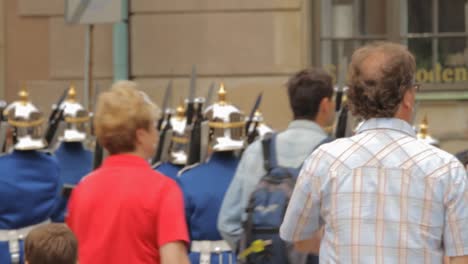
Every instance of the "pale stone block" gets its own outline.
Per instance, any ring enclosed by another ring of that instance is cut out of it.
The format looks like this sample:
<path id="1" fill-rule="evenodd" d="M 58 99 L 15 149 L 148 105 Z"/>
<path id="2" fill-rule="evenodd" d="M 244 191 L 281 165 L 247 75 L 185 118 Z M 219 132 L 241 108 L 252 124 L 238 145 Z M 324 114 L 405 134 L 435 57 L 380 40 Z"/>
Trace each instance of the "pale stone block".
<path id="1" fill-rule="evenodd" d="M 174 14 L 156 15 L 136 15 L 131 18 L 131 40 L 132 76 L 142 77 L 177 74 L 186 74 L 190 72 L 192 64 L 196 64 L 199 72 L 205 75 L 243 75 L 288 74 L 295 71 L 301 67 L 300 35 L 300 12 L 245 12 L 241 13 Z"/>
<path id="2" fill-rule="evenodd" d="M 150 12 L 179 11 L 177 12 L 186 11 L 211 11 L 234 10 L 270 10 L 299 9 L 303 1 L 299 0 L 224 0 L 148 0 L 132 0 L 130 3 L 131 12 Z"/>
<path id="3" fill-rule="evenodd" d="M 455 101 L 436 102 L 432 101 L 425 101 L 420 103 L 415 120 L 415 125 L 417 129 L 419 129 L 419 125 L 426 114 L 427 115 L 429 127 L 428 130 L 430 135 L 437 139 L 441 142 L 441 148 L 451 153 L 455 153 L 464 149 L 468 148 L 468 121 L 466 118 L 468 114 L 467 102 Z"/>
<path id="4" fill-rule="evenodd" d="M 63 17 L 55 17 L 50 19 L 50 46 L 49 50 L 50 54 L 50 74 L 52 78 L 83 78 L 84 74 L 85 52 L 85 25 L 72 25 L 65 23 Z M 93 40 L 93 73 L 95 77 L 111 78 L 113 74 L 113 67 L 112 63 L 113 59 L 112 48 L 112 25 L 103 24 L 94 26 Z"/>
<path id="5" fill-rule="evenodd" d="M 19 15 L 24 16 L 45 16 L 64 15 L 64 6 L 65 0 L 48 0 L 44 1 L 32 0 L 12 0 L 18 2 L 18 9 Z"/>
<path id="6" fill-rule="evenodd" d="M 34 79 L 47 79 L 49 76 L 49 57 L 48 53 L 49 43 L 49 33 L 48 22 L 47 18 L 27 17 L 18 16 L 18 3 L 14 0 L 7 1 L 3 1 L 5 30 L 4 34 L 5 54 L 4 60 L 5 62 L 5 96 L 6 100 L 10 100 L 17 95 L 10 91 L 18 89 L 21 84 L 21 80 Z"/>
<path id="7" fill-rule="evenodd" d="M 464 151 L 468 149 L 468 139 L 463 139 L 465 140 L 454 140 L 446 141 L 441 144 L 441 148 L 446 151 L 454 155 L 460 152 Z"/>
<path id="8" fill-rule="evenodd" d="M 466 120 L 466 116 L 468 116 L 468 111 L 467 104 L 464 102 L 449 101 L 445 102 L 424 101 L 426 102 L 421 102 L 417 110 L 417 114 L 415 120 L 415 124 L 419 125 L 425 115 L 427 115 L 429 124 L 429 132 L 434 135 L 444 136 L 444 133 L 452 133 L 457 132 L 463 133 L 463 131 L 468 131 L 468 120 Z"/>

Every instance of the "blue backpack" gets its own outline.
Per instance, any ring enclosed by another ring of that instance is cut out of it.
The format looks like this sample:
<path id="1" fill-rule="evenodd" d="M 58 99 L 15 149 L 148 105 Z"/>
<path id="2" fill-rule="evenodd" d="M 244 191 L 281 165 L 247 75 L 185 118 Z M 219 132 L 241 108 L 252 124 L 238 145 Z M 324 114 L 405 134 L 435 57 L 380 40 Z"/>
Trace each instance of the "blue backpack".
<path id="1" fill-rule="evenodd" d="M 243 224 L 244 230 L 240 241 L 239 250 L 239 263 L 252 264 L 286 264 L 309 263 L 318 263 L 318 258 L 315 256 L 308 256 L 297 252 L 293 250 L 293 245 L 282 240 L 279 236 L 279 230 L 295 185 L 296 180 L 302 166 L 298 168 L 292 168 L 280 167 L 277 162 L 276 155 L 276 134 L 262 140 L 262 144 L 264 160 L 264 167 L 266 171 L 266 175 L 262 177 L 255 190 L 250 196 L 249 203 L 246 209 L 247 218 Z M 314 150 L 321 144 L 332 141 L 328 137 L 317 145 Z"/>

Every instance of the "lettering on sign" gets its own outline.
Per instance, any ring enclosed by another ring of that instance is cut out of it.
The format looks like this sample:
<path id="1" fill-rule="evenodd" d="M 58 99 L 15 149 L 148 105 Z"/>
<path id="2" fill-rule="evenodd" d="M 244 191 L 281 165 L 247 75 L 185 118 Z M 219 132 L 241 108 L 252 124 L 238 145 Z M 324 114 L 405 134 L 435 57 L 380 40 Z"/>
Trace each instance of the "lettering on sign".
<path id="1" fill-rule="evenodd" d="M 419 83 L 449 83 L 468 82 L 468 67 L 444 67 L 440 64 L 436 64 L 436 66 L 432 69 L 427 69 L 421 68 L 416 70 L 416 81 Z M 335 84 L 337 80 L 337 66 L 332 64 L 324 67 L 327 72 L 332 75 Z"/>

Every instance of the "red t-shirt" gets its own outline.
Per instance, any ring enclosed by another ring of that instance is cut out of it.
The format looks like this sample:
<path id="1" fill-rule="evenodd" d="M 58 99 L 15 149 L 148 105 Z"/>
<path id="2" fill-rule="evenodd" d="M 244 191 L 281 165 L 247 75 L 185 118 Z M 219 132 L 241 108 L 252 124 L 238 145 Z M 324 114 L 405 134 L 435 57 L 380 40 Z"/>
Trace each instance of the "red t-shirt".
<path id="1" fill-rule="evenodd" d="M 144 159 L 133 155 L 123 154 L 108 157 L 99 169 L 86 176 L 78 185 L 73 192 L 69 202 L 69 213 L 66 220 L 68 225 L 77 237 L 79 245 L 79 264 L 98 263 L 128 264 L 149 263 L 160 263 L 159 248 L 168 242 L 183 241 L 187 244 L 189 240 L 184 213 L 183 196 L 178 186 L 173 180 L 154 171 Z"/>

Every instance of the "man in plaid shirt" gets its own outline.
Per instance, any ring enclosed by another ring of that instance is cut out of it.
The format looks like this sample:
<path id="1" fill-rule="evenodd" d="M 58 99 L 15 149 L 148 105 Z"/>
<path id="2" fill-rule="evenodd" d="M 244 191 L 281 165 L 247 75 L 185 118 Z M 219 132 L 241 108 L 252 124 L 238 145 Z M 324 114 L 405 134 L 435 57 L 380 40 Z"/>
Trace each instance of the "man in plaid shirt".
<path id="1" fill-rule="evenodd" d="M 298 250 L 313 252 L 319 249 L 320 263 L 442 263 L 444 254 L 449 256 L 451 263 L 468 263 L 468 184 L 465 169 L 455 157 L 439 149 L 417 140 L 410 123 L 414 109 L 416 93 L 419 86 L 413 82 L 416 68 L 413 56 L 403 45 L 381 42 L 362 47 L 353 54 L 348 74 L 349 81 L 348 100 L 351 111 L 366 120 L 353 137 L 336 140 L 331 143 L 323 145 L 308 158 L 298 179 L 279 234 L 284 240 L 293 242 Z"/>

